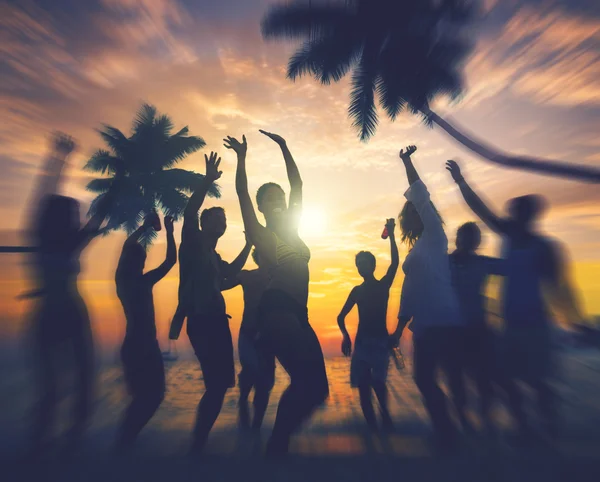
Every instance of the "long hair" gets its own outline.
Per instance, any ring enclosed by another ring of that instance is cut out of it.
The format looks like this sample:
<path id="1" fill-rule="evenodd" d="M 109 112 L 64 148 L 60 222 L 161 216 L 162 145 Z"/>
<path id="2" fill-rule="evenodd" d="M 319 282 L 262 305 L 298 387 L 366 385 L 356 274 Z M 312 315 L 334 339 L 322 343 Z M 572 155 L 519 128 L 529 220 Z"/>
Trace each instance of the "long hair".
<path id="1" fill-rule="evenodd" d="M 416 209 L 410 201 L 406 201 L 401 211 L 398 216 L 399 225 L 402 234 L 401 239 L 401 243 L 407 243 L 410 248 L 412 248 L 423 232 L 424 226 Z M 430 201 L 432 207 L 443 225 L 444 223 L 443 219 L 434 204 Z"/>

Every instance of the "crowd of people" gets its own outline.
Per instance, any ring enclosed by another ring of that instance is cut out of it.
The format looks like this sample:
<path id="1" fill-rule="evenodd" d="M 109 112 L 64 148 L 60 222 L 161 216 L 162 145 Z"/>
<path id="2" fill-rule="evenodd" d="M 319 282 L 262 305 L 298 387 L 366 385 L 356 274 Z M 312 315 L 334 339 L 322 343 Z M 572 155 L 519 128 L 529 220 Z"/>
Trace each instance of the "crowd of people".
<path id="1" fill-rule="evenodd" d="M 398 220 L 400 239 L 410 250 L 402 265 L 404 275 L 397 328 L 389 335 L 386 324 L 389 295 L 399 264 L 395 219 L 387 219 L 386 228 L 392 261 L 383 279 L 375 279 L 376 256 L 363 250 L 354 259 L 363 282 L 352 289 L 338 317 L 344 355 L 351 356 L 350 384 L 357 389 L 367 426 L 376 431 L 380 427 L 373 407 L 371 388 L 379 403 L 383 431 L 395 430 L 388 407 L 387 376 L 391 350 L 398 346 L 406 326 L 412 331 L 414 379 L 431 420 L 437 448 L 452 451 L 460 431 L 475 432 L 474 422 L 467 414 L 467 382 L 472 381 L 478 397 L 479 419 L 477 425 L 490 434 L 497 433 L 491 407 L 505 398 L 521 439 L 531 439 L 533 429 L 525 411 L 521 380 L 535 390 L 545 434 L 555 438 L 559 430 L 559 413 L 551 382 L 556 367 L 551 335 L 552 319 L 544 295 L 562 290 L 562 265 L 557 244 L 537 231 L 535 223 L 543 208 L 542 198 L 528 195 L 510 200 L 507 218 L 497 216 L 466 182 L 456 161 L 447 161 L 447 168 L 472 212 L 503 240 L 503 252 L 498 259 L 477 254 L 482 232 L 474 221 L 458 228 L 455 251 L 449 253 L 444 223 L 413 163 L 416 145 L 399 151 L 409 184 Z M 280 185 L 269 181 L 258 188 L 254 204 L 248 189 L 246 169 L 247 139 L 226 138 L 223 145 L 237 154 L 235 184 L 244 225 L 245 247 L 230 264 L 217 253 L 218 242 L 228 228 L 224 209 L 217 207 L 201 210 L 210 187 L 221 177 L 220 158 L 215 152 L 205 157 L 205 175 L 188 200 L 184 213 L 179 258 L 178 305 L 170 326 L 169 339 L 177 340 L 185 323 L 188 336 L 203 373 L 205 391 L 199 402 L 190 453 L 202 452 L 228 389 L 235 386 L 234 349 L 223 291 L 242 286 L 245 308 L 237 344 L 242 370 L 239 376 L 239 419 L 242 429 L 260 430 L 274 382 L 276 358 L 288 374 L 291 382 L 279 400 L 276 418 L 266 450 L 268 457 L 287 454 L 291 438 L 328 397 L 329 387 L 322 348 L 307 315 L 310 251 L 297 232 L 302 211 L 303 180 L 284 137 L 260 130 L 280 147 L 290 185 L 289 199 Z M 93 347 L 89 316 L 77 286 L 80 254 L 101 228 L 118 193 L 118 181 L 102 200 L 102 204 L 86 225 L 80 226 L 78 201 L 58 194 L 63 167 L 75 144 L 68 136 L 58 136 L 37 190 L 30 232 L 37 288 L 26 295 L 37 300 L 33 323 L 40 395 L 33 436 L 33 450 L 40 454 L 47 446 L 57 410 L 59 357 L 66 344 L 78 375 L 76 403 L 69 439 L 71 446 L 79 444 L 90 416 L 93 384 Z M 167 246 L 165 261 L 157 268 L 145 272 L 146 250 L 139 240 L 162 224 L 154 211 L 124 243 L 116 271 L 116 290 L 128 323 L 120 355 L 131 400 L 116 436 L 119 449 L 129 448 L 165 398 L 165 372 L 156 333 L 152 289 L 177 263 L 177 251 L 172 217 L 164 217 Z M 486 320 L 485 285 L 490 275 L 502 276 L 503 332 L 497 335 Z M 359 320 L 354 348 L 344 320 L 355 304 L 358 308 Z M 445 373 L 451 402 L 440 386 L 439 373 Z M 250 253 L 258 268 L 243 270 Z M 253 410 L 247 404 L 254 389 Z"/>

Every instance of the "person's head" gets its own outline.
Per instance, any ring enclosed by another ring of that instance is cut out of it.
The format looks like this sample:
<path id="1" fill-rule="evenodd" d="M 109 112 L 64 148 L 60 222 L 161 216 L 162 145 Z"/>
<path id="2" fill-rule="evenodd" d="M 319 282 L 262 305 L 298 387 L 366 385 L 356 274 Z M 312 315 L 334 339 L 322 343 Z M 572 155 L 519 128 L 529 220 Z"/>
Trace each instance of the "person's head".
<path id="1" fill-rule="evenodd" d="M 355 258 L 355 263 L 359 273 L 363 278 L 370 277 L 372 276 L 375 270 L 376 266 L 376 259 L 374 255 L 370 252 L 366 251 L 360 251 Z"/>
<path id="2" fill-rule="evenodd" d="M 281 186 L 275 183 L 270 182 L 262 185 L 259 188 L 256 195 L 256 200 L 258 209 L 264 216 L 268 223 L 280 219 L 285 213 L 287 209 L 285 193 Z"/>
<path id="3" fill-rule="evenodd" d="M 142 245 L 136 242 L 137 243 L 126 244 L 123 249 L 118 269 L 128 275 L 133 275 L 142 274 L 143 272 L 147 255 L 146 251 Z"/>
<path id="4" fill-rule="evenodd" d="M 225 212 L 222 207 L 211 207 L 213 208 L 208 208 L 202 211 L 200 218 L 200 223 L 202 231 L 206 234 L 217 239 L 221 237 L 225 233 L 227 226 Z"/>
<path id="5" fill-rule="evenodd" d="M 42 202 L 42 206 L 37 223 L 37 236 L 40 247 L 44 250 L 59 250 L 66 249 L 70 241 L 74 239 L 74 235 L 80 230 L 80 223 L 79 202 L 73 198 L 59 195 L 49 195 Z"/>
<path id="6" fill-rule="evenodd" d="M 457 231 L 456 240 L 456 249 L 462 252 L 474 253 L 480 245 L 481 241 L 481 231 L 475 222 L 467 222 L 460 226 Z"/>
<path id="7" fill-rule="evenodd" d="M 421 235 L 424 229 L 423 223 L 419 214 L 412 202 L 406 201 L 398 217 L 398 221 L 402 235 L 401 239 L 402 243 L 407 242 L 409 246 L 413 245 Z M 434 210 L 442 222 L 441 217 L 432 202 L 431 204 Z"/>
<path id="8" fill-rule="evenodd" d="M 520 227 L 525 229 L 530 228 L 533 223 L 538 219 L 545 207 L 545 200 L 542 196 L 536 195 L 526 195 L 511 199 L 508 203 L 508 212 L 513 221 Z"/>
<path id="9" fill-rule="evenodd" d="M 257 266 L 260 267 L 261 265 L 261 259 L 259 254 L 256 249 L 257 248 L 254 248 L 251 254 L 252 258 Z"/>

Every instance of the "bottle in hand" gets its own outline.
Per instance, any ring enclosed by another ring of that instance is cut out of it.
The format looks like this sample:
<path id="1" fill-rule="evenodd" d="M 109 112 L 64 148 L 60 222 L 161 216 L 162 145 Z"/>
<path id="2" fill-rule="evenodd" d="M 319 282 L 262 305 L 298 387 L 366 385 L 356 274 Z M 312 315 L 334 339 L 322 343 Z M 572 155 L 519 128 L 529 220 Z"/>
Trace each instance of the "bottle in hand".
<path id="1" fill-rule="evenodd" d="M 386 239 L 389 237 L 388 228 L 387 230 L 387 225 L 390 220 L 386 220 L 386 224 L 384 227 L 383 231 L 381 235 L 381 238 L 385 240 Z"/>
<path id="2" fill-rule="evenodd" d="M 393 347 L 390 352 L 390 356 L 393 360 L 396 367 L 399 371 L 401 371 L 405 368 L 405 364 L 404 360 L 403 355 L 399 347 Z"/>

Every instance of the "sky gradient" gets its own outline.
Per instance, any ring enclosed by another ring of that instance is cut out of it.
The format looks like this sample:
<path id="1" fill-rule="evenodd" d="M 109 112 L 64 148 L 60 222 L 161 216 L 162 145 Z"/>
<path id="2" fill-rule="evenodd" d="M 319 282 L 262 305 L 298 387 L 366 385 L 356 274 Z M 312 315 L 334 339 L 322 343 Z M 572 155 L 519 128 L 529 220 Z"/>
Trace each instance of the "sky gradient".
<path id="1" fill-rule="evenodd" d="M 473 219 L 444 168 L 445 159 L 461 160 L 467 179 L 501 211 L 509 197 L 534 192 L 547 196 L 550 205 L 542 224 L 545 231 L 566 244 L 573 263 L 574 278 L 587 315 L 600 314 L 600 188 L 499 168 L 474 157 L 440 130 L 424 127 L 417 117 L 405 113 L 394 124 L 382 118 L 377 134 L 367 143 L 360 143 L 347 115 L 348 81 L 325 87 L 306 77 L 294 83 L 285 78 L 286 62 L 295 44 L 263 41 L 259 22 L 271 0 L 107 0 L 82 2 L 74 0 L 31 0 L 0 3 L 1 42 L 3 53 L 0 110 L 0 244 L 18 244 L 29 195 L 52 129 L 66 132 L 78 139 L 79 151 L 71 157 L 64 193 L 81 199 L 84 213 L 92 196 L 83 187 L 93 177 L 80 169 L 93 151 L 104 146 L 95 130 L 108 123 L 128 133 L 134 114 L 143 101 L 150 103 L 173 118 L 176 129 L 186 125 L 207 142 L 207 147 L 178 166 L 203 173 L 203 154 L 216 149 L 223 157 L 222 200 L 209 200 L 205 206 L 222 205 L 227 211 L 229 229 L 217 248 L 224 258 L 232 260 L 245 243 L 234 184 L 235 154 L 223 148 L 221 139 L 227 135 L 248 137 L 248 181 L 253 192 L 265 181 L 276 181 L 288 190 L 282 157 L 276 145 L 257 132 L 260 128 L 284 135 L 303 175 L 305 208 L 302 232 L 312 251 L 309 315 L 327 353 L 338 354 L 340 337 L 335 318 L 351 288 L 360 282 L 353 260 L 357 250 L 371 250 L 378 259 L 377 275 L 383 275 L 389 263 L 389 246 L 379 238 L 385 219 L 398 215 L 408 183 L 396 153 L 406 144 L 419 145 L 415 163 L 445 221 L 451 247 L 458 224 Z M 594 165 L 600 164 L 600 8 L 598 1 L 488 1 L 473 34 L 478 44 L 466 67 L 466 93 L 458 103 L 441 102 L 435 108 L 486 141 L 507 151 Z M 125 332 L 123 314 L 115 294 L 114 271 L 124 235 L 120 233 L 96 240 L 83 257 L 82 291 L 88 303 L 97 340 L 104 349 L 112 352 Z M 22 257 L 0 254 L 3 269 L 0 278 L 0 337 L 11 340 L 21 332 L 30 306 L 13 300 L 25 284 Z M 162 343 L 176 303 L 178 267 L 155 288 L 157 323 Z M 225 294 L 236 338 L 242 309 L 240 288 Z M 388 320 L 392 327 L 398 310 L 402 276 L 399 272 L 390 297 Z M 147 267 L 158 265 L 165 253 L 163 233 L 149 254 Z M 485 230 L 483 253 L 498 254 L 498 238 Z M 347 320 L 352 333 L 355 329 L 355 312 Z M 401 247 L 401 262 L 407 252 Z"/>

